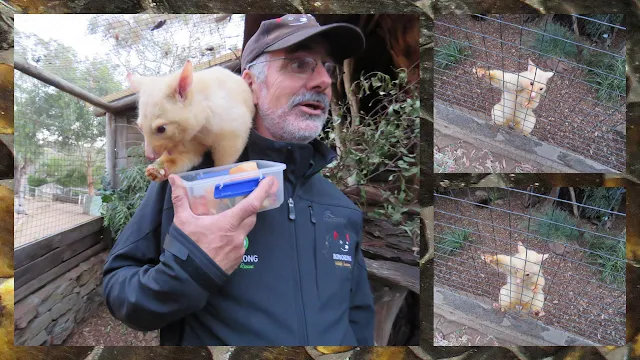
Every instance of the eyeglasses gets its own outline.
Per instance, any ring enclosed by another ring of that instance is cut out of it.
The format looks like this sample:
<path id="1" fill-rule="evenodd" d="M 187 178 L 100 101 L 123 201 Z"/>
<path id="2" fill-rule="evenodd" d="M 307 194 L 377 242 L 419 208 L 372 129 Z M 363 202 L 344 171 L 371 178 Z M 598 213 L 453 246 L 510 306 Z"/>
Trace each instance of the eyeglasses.
<path id="1" fill-rule="evenodd" d="M 284 60 L 289 63 L 285 69 L 290 73 L 301 75 L 309 76 L 313 74 L 319 63 L 315 59 L 307 57 L 281 57 L 258 62 L 253 62 L 247 65 L 247 69 L 256 64 L 269 62 L 279 60 Z M 340 66 L 332 62 L 324 62 L 323 65 L 333 82 L 337 82 L 342 74 Z"/>

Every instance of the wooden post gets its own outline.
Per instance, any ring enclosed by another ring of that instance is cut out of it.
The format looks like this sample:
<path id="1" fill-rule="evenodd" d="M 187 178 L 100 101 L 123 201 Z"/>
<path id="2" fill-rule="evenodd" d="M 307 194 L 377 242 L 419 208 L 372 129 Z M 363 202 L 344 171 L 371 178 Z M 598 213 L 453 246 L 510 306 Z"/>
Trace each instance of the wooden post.
<path id="1" fill-rule="evenodd" d="M 115 188 L 116 180 L 117 176 L 116 171 L 115 161 L 116 157 L 115 132 L 115 119 L 113 113 L 106 113 L 106 168 L 111 186 L 113 188 Z"/>
<path id="2" fill-rule="evenodd" d="M 112 105 L 108 103 L 96 96 L 67 81 L 36 67 L 29 64 L 22 59 L 17 58 L 13 60 L 15 69 L 20 71 L 23 73 L 41 81 L 86 102 L 107 111 L 112 111 Z"/>

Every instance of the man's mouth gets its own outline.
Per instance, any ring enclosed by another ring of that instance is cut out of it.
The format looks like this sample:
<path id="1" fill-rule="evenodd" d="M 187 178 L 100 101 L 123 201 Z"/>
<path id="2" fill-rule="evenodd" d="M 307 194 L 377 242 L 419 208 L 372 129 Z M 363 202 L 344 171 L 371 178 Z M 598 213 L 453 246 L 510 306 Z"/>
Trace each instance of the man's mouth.
<path id="1" fill-rule="evenodd" d="M 313 102 L 303 102 L 296 105 L 300 106 L 306 112 L 312 114 L 320 114 L 324 111 L 324 107 L 321 103 Z"/>

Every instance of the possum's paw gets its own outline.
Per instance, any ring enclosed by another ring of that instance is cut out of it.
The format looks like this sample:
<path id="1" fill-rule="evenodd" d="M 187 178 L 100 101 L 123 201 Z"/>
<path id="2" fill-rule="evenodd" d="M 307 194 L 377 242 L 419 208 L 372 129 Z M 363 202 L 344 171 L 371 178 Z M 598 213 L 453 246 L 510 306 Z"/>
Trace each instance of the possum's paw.
<path id="1" fill-rule="evenodd" d="M 507 310 L 498 303 L 493 303 L 493 308 L 500 311 L 505 312 L 503 311 Z"/>
<path id="2" fill-rule="evenodd" d="M 474 67 L 472 70 L 474 74 L 480 78 L 483 78 L 488 71 L 486 69 L 482 68 L 478 68 Z"/>
<path id="3" fill-rule="evenodd" d="M 534 311 L 533 313 L 536 317 L 540 317 L 544 315 L 545 313 L 541 310 L 537 311 Z"/>
<path id="4" fill-rule="evenodd" d="M 167 179 L 169 175 L 168 171 L 167 170 L 158 168 L 156 165 L 152 164 L 146 168 L 145 173 L 146 176 L 149 180 L 157 182 L 161 182 Z"/>

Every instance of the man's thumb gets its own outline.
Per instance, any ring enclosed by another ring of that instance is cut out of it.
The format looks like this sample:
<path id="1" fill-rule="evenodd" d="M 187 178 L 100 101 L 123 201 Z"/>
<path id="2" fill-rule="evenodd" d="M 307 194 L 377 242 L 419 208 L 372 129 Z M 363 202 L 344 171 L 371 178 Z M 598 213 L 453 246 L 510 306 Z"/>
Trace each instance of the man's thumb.
<path id="1" fill-rule="evenodd" d="M 179 213 L 189 209 L 187 190 L 182 183 L 182 179 L 175 175 L 171 174 L 168 179 L 171 186 L 172 191 L 171 198 L 174 208 L 174 213 Z"/>
<path id="2" fill-rule="evenodd" d="M 249 217 L 257 213 L 261 208 L 263 203 L 273 192 L 278 187 L 274 185 L 277 183 L 275 178 L 269 175 L 265 180 L 261 181 L 257 188 L 252 191 L 249 195 L 235 206 L 227 211 L 233 214 L 231 215 L 239 224 Z"/>

